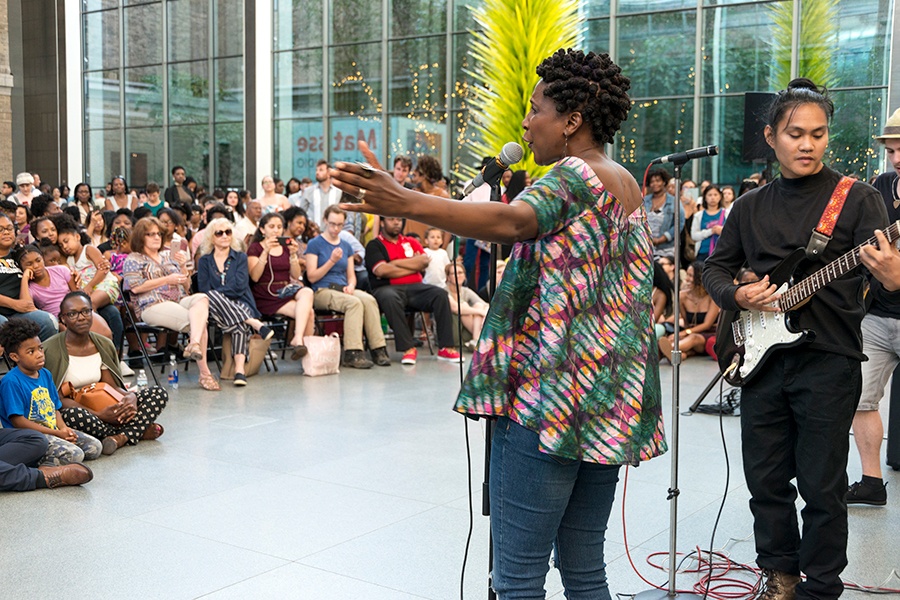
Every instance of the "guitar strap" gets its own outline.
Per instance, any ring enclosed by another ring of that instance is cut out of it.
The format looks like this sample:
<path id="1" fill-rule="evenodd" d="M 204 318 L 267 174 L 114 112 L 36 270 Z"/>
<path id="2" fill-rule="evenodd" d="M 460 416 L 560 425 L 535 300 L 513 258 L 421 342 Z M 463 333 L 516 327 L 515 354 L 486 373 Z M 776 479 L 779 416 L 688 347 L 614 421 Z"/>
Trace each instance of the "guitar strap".
<path id="1" fill-rule="evenodd" d="M 855 180 L 844 175 L 837 184 L 817 226 L 813 231 L 805 251 L 806 255 L 810 259 L 821 254 L 832 238 L 832 234 L 843 208 L 849 192 Z"/>

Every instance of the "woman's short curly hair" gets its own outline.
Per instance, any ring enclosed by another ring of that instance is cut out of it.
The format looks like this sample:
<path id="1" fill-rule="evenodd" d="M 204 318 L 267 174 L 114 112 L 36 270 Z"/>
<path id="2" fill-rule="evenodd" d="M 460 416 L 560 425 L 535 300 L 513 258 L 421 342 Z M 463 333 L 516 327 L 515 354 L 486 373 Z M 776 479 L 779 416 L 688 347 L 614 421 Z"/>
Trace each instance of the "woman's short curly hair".
<path id="1" fill-rule="evenodd" d="M 436 157 L 429 155 L 419 155 L 417 161 L 416 170 L 427 180 L 432 184 L 443 178 L 443 174 L 440 161 Z"/>
<path id="2" fill-rule="evenodd" d="M 610 58 L 608 54 L 585 53 L 579 50 L 560 49 L 541 63 L 536 71 L 546 85 L 543 94 L 555 102 L 558 113 L 580 111 L 585 123 L 589 124 L 594 139 L 601 144 L 612 143 L 622 121 L 626 120 L 631 106 L 631 101 L 627 93 L 630 88 L 630 80 L 621 74 L 621 70 Z"/>

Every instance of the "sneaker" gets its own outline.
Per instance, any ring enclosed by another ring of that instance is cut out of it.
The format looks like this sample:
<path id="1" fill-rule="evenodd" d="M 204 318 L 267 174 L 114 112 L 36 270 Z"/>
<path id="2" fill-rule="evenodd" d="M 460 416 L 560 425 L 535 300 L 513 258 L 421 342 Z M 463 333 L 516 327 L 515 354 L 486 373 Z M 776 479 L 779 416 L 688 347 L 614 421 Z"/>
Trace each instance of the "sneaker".
<path id="1" fill-rule="evenodd" d="M 762 590 L 758 598 L 761 600 L 794 600 L 796 596 L 795 588 L 802 579 L 797 575 L 793 575 L 785 572 L 773 570 L 764 570 L 763 573 L 767 576 Z"/>
<path id="2" fill-rule="evenodd" d="M 129 377 L 134 375 L 135 373 L 125 361 L 121 360 L 119 364 L 121 375 L 124 377 Z"/>
<path id="3" fill-rule="evenodd" d="M 258 332 L 260 336 L 264 341 L 270 339 L 274 336 L 275 332 L 270 327 L 263 325 Z"/>
<path id="4" fill-rule="evenodd" d="M 235 373 L 233 381 L 233 385 L 236 387 L 243 387 L 247 385 L 247 379 L 245 375 L 241 373 Z"/>
<path id="5" fill-rule="evenodd" d="M 456 349 L 447 347 L 449 348 L 443 348 L 438 351 L 437 356 L 438 359 L 456 363 L 462 362 L 462 358 L 460 354 Z"/>
<path id="6" fill-rule="evenodd" d="M 345 350 L 343 358 L 342 365 L 347 367 L 359 369 L 368 369 L 373 367 L 374 363 L 365 357 L 362 350 Z"/>
<path id="7" fill-rule="evenodd" d="M 405 352 L 401 360 L 401 364 L 408 365 L 415 365 L 417 358 L 417 352 L 416 348 L 411 348 Z"/>
<path id="8" fill-rule="evenodd" d="M 391 365 L 391 361 L 387 351 L 385 346 L 377 348 L 371 351 L 372 360 L 376 365 L 385 367 Z"/>
<path id="9" fill-rule="evenodd" d="M 859 481 L 850 485 L 845 497 L 847 505 L 854 504 L 862 504 L 878 506 L 882 506 L 886 505 L 886 483 L 872 483 L 864 481 Z"/>

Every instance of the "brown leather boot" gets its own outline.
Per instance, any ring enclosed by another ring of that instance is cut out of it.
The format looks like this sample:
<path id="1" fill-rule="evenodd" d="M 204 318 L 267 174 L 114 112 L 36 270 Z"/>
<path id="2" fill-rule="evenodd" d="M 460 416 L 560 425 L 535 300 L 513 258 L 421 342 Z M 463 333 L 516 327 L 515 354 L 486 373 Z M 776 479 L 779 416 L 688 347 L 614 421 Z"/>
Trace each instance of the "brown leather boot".
<path id="1" fill-rule="evenodd" d="M 799 576 L 775 570 L 763 570 L 767 578 L 762 591 L 758 597 L 761 600 L 794 600 L 796 595 L 795 589 L 797 585 L 802 580 Z"/>
<path id="2" fill-rule="evenodd" d="M 46 485 L 50 489 L 67 486 L 80 485 L 88 482 L 92 480 L 93 476 L 92 470 L 85 465 L 78 463 L 60 466 L 41 466 L 37 468 L 43 473 Z"/>

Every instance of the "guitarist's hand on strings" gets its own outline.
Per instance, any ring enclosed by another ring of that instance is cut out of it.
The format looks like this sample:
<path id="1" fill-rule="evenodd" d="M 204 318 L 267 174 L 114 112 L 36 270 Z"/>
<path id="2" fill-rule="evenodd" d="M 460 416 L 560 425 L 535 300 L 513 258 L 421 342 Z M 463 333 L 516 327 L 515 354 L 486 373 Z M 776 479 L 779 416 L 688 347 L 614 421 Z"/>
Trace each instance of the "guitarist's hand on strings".
<path id="1" fill-rule="evenodd" d="M 860 258 L 865 267 L 881 282 L 887 291 L 895 291 L 900 289 L 900 252 L 893 244 L 889 243 L 883 232 L 876 230 L 877 247 L 873 245 L 867 245 L 860 248 Z"/>
<path id="2" fill-rule="evenodd" d="M 779 312 L 779 308 L 774 303 L 780 298 L 780 294 L 776 294 L 777 287 L 769 282 L 769 278 L 767 274 L 760 281 L 738 287 L 735 293 L 735 301 L 744 309 L 766 312 Z"/>

